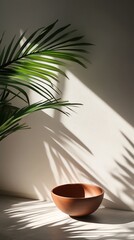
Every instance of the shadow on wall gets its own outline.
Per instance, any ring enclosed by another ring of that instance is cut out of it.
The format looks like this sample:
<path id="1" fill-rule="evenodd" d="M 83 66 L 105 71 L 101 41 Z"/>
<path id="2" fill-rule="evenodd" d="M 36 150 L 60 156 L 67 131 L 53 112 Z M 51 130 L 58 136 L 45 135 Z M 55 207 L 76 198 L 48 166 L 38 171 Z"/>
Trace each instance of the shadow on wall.
<path id="1" fill-rule="evenodd" d="M 18 146 L 23 144 L 23 148 L 19 149 L 17 162 L 14 164 L 12 159 L 11 168 L 13 163 L 16 168 L 19 178 L 18 185 L 22 181 L 24 186 L 26 182 L 27 189 L 25 189 L 33 191 L 34 198 L 37 195 L 37 199 L 43 200 L 45 199 L 50 200 L 51 198 L 50 191 L 55 185 L 73 182 L 82 182 L 80 181 L 92 182 L 103 187 L 105 192 L 105 197 L 103 203 L 104 206 L 121 209 L 129 209 L 128 203 L 126 203 L 126 199 L 132 201 L 133 197 L 133 178 L 131 170 L 133 166 L 132 155 L 129 157 L 123 157 L 125 162 L 117 161 L 117 170 L 119 170 L 120 175 L 115 170 L 112 174 L 111 183 L 113 178 L 113 184 L 110 186 L 105 183 L 105 176 L 99 176 L 97 172 L 91 167 L 92 161 L 96 161 L 91 150 L 85 145 L 61 123 L 43 112 L 39 112 L 34 114 L 28 118 L 29 124 L 32 128 L 29 135 L 29 130 L 22 133 L 22 139 L 18 138 Z M 112 189 L 117 183 L 124 187 L 121 191 L 123 195 L 113 193 Z M 128 139 L 127 141 L 130 145 L 130 140 L 122 133 L 123 138 Z M 14 142 L 11 143 L 11 148 L 15 149 Z M 130 207 L 130 211 L 133 203 L 131 201 Z M 120 170 L 124 172 L 121 175 Z M 27 149 L 26 153 L 23 149 Z M 126 151 L 130 154 L 130 152 Z"/>
<path id="2" fill-rule="evenodd" d="M 34 189 L 39 199 L 51 199 L 50 191 L 55 185 L 63 183 L 72 182 L 78 182 L 82 175 L 88 176 L 88 163 L 82 159 L 82 154 L 88 154 L 89 160 L 93 154 L 89 148 L 72 133 L 60 122 L 43 112 L 39 112 L 34 114 L 28 118 L 29 124 L 31 126 L 32 130 L 29 135 L 28 131 L 24 132 L 26 141 L 23 144 L 23 149 L 25 149 L 25 144 L 29 146 L 27 152 L 23 154 L 23 164 L 28 161 L 30 162 L 27 167 L 26 163 L 26 171 L 30 171 L 30 176 L 28 176 L 28 182 Z M 31 165 L 35 166 L 33 170 L 31 170 Z M 81 156 L 79 151 L 81 148 Z M 29 180 L 32 175 L 31 181 Z M 29 170 L 27 168 L 29 165 Z"/>
<path id="3" fill-rule="evenodd" d="M 121 158 L 118 160 L 114 160 L 116 164 L 116 169 L 119 169 L 120 174 L 116 173 L 116 171 L 114 171 L 111 174 L 113 178 L 116 183 L 120 184 L 120 186 L 123 186 L 123 189 L 117 193 L 117 196 L 113 195 L 109 190 L 105 188 L 107 193 L 108 190 L 108 196 L 109 196 L 111 200 L 104 199 L 104 205 L 107 206 L 111 205 L 111 207 L 119 209 L 125 208 L 123 209 L 129 209 L 129 207 L 130 206 L 133 206 L 134 192 L 134 181 L 133 174 L 134 162 L 133 164 L 134 158 L 134 154 L 124 146 L 125 154 L 123 153 Z M 133 149 L 134 145 L 132 141 L 121 131 L 120 131 L 123 137 L 124 138 L 125 138 L 131 148 Z M 126 197 L 129 203 L 129 206 L 125 205 L 127 204 L 124 204 L 124 199 L 126 199 Z M 132 210 L 131 207 L 130 208 L 130 210 Z M 134 207 L 132 207 L 133 209 L 134 211 Z M 115 203 L 116 201 L 116 205 Z"/>
<path id="4" fill-rule="evenodd" d="M 84 179 L 89 182 L 90 181 L 95 183 L 103 187 L 106 193 L 106 197 L 102 203 L 106 206 L 110 206 L 114 208 L 118 208 L 129 209 L 129 205 L 125 203 L 124 199 L 128 198 L 131 202 L 133 198 L 132 193 L 133 185 L 132 172 L 130 171 L 132 162 L 129 157 L 123 156 L 125 164 L 119 160 L 114 160 L 116 166 L 119 171 L 117 172 L 111 173 L 111 176 L 114 181 L 114 184 L 118 183 L 123 187 L 122 191 L 123 191 L 124 196 L 119 193 L 116 194 L 112 192 L 111 188 L 104 183 L 103 178 L 101 179 L 97 174 L 90 166 L 91 161 L 93 161 L 93 154 L 91 149 L 90 149 L 63 125 L 61 121 L 60 122 L 61 113 L 55 111 L 53 118 L 46 114 L 42 112 L 35 114 L 30 123 L 32 130 L 31 135 L 27 135 L 27 141 L 29 145 L 29 149 L 32 149 L 32 154 L 30 159 L 34 157 L 32 165 L 34 165 L 35 169 L 31 175 L 31 184 L 28 177 L 28 182 L 33 186 L 38 198 L 41 199 L 51 198 L 50 191 L 55 185 L 69 182 L 73 182 L 80 181 Z M 82 69 L 77 66 L 73 65 L 69 70 L 76 76 L 80 78 L 85 85 L 90 89 L 89 72 L 85 73 Z M 65 90 L 66 86 L 66 79 L 62 79 L 60 88 L 63 96 L 64 97 Z M 131 146 L 131 141 L 123 132 L 122 135 L 128 142 Z M 87 161 L 87 157 L 84 159 L 85 154 L 89 156 L 89 161 Z M 115 80 L 113 83 L 110 78 L 111 84 L 115 86 Z M 126 173 L 118 175 L 120 171 Z M 41 123 L 39 127 L 37 127 L 37 123 Z M 92 74 L 90 74 L 90 79 L 92 79 Z M 122 78 L 118 78 L 119 83 Z M 98 79 L 97 75 L 94 79 Z M 26 156 L 26 160 L 30 153 Z M 127 151 L 129 154 L 130 152 L 128 149 Z M 36 153 L 36 147 L 38 150 Z M 38 155 L 40 151 L 40 157 Z M 98 81 L 95 82 L 98 84 Z M 105 92 L 107 92 L 105 88 Z M 120 97 L 122 98 L 122 94 Z M 24 152 L 23 155 L 24 158 Z"/>
<path id="5" fill-rule="evenodd" d="M 57 8 L 57 4 L 47 0 L 40 0 L 40 5 L 37 1 L 32 1 L 32 9 L 31 6 L 31 1 L 26 1 L 26 9 L 24 2 L 19 2 L 14 0 L 14 3 L 10 2 L 6 0 L 1 2 L 1 29 L 8 29 L 10 35 L 17 33 L 19 33 L 19 28 L 26 29 L 32 29 L 42 25 L 50 23 L 50 17 L 52 22 L 60 16 L 61 22 L 68 24 L 70 21 L 74 27 L 79 28 L 82 34 L 86 35 L 87 39 L 95 44 L 95 48 L 93 49 L 92 66 L 86 72 L 82 71 L 77 67 L 75 72 L 76 76 L 80 78 L 86 86 L 90 88 L 94 92 L 132 125 L 133 123 L 133 112 L 131 109 L 133 102 L 133 51 L 132 53 L 134 39 L 133 30 L 133 13 L 134 1 L 122 1 L 120 0 L 115 3 L 115 1 L 109 1 L 103 0 L 99 1 L 85 0 L 84 5 L 82 0 L 81 0 L 78 5 L 76 0 L 72 1 L 60 0 Z M 39 18 L 35 18 L 35 16 L 40 16 Z M 89 80 L 89 75 L 91 76 L 90 81 Z M 51 12 L 51 18 L 49 13 L 49 12 Z M 6 20 L 9 18 L 10 22 Z M 15 14 L 13 14 L 16 8 Z M 25 19 L 24 16 L 24 11 L 25 13 Z M 52 8 L 52 3 L 54 7 Z"/>
<path id="6" fill-rule="evenodd" d="M 122 205 L 124 209 L 129 209 L 128 204 L 124 204 L 124 197 L 120 197 L 119 193 L 113 194 L 110 189 L 90 166 L 90 165 L 95 153 L 86 146 L 59 121 L 61 115 L 55 115 L 53 118 L 42 112 L 32 115 L 28 120 L 32 129 L 29 135 L 28 131 L 22 133 L 22 138 L 18 137 L 18 147 L 16 150 L 16 142 L 11 142 L 11 149 L 14 149 L 12 161 L 16 161 L 14 156 L 20 156 L 16 164 L 14 164 L 19 177 L 19 182 L 17 177 L 12 173 L 14 178 L 15 184 L 18 184 L 18 190 L 20 182 L 27 184 L 28 188 L 29 189 L 33 188 L 37 195 L 37 198 L 41 199 L 50 198 L 50 189 L 59 184 L 66 182 L 75 182 L 84 179 L 89 182 L 90 180 L 103 187 L 109 199 L 104 199 L 104 205 L 106 205 L 120 208 Z M 105 42 L 103 42 L 103 47 L 100 55 L 96 54 L 97 63 L 93 64 L 93 69 L 89 67 L 90 75 L 90 82 L 88 81 L 89 77 L 89 72 L 87 71 L 86 73 L 77 67 L 70 68 L 71 72 L 75 74 L 89 89 L 91 88 L 108 103 L 111 101 L 111 106 L 114 108 L 122 109 L 122 111 L 126 117 L 128 115 L 123 112 L 124 106 L 121 100 L 119 106 L 117 106 L 118 99 L 124 99 L 123 91 L 121 95 L 120 90 L 121 85 L 123 90 L 127 87 L 122 85 L 122 77 L 117 78 L 113 81 L 115 75 L 110 75 L 110 71 L 105 77 L 105 69 L 107 65 L 102 60 L 102 53 L 104 49 L 106 54 L 107 52 L 105 49 Z M 127 155 L 123 157 L 125 162 L 125 166 L 120 160 L 116 160 L 116 166 L 123 172 L 121 176 L 115 172 L 111 174 L 114 180 L 116 180 L 114 184 L 117 182 L 124 186 L 123 192 L 125 197 L 129 194 L 131 196 L 133 184 L 132 173 L 131 171 L 133 164 L 131 160 L 131 152 L 127 150 Z M 122 134 L 127 141 L 131 144 L 131 140 L 126 135 Z M 100 63 L 103 63 L 103 73 L 102 75 Z M 64 95 L 65 86 L 63 82 L 62 91 Z M 12 172 L 12 162 L 8 163 L 8 164 Z M 114 98 L 115 91 L 114 91 L 118 84 L 118 90 L 116 88 L 116 98 Z M 111 95 L 111 100 L 109 98 L 109 93 L 113 93 Z M 99 50 L 102 46 L 97 44 Z M 104 56 L 106 62 L 108 56 Z M 106 76 L 110 76 L 108 82 Z M 129 88 L 130 87 L 132 83 L 130 80 Z M 100 80 L 100 76 L 102 76 L 101 82 Z M 87 160 L 87 156 L 89 156 L 88 162 Z M 25 190 L 23 185 L 22 190 Z M 23 150 L 27 149 L 25 153 Z M 125 96 L 128 97 L 127 93 Z M 118 47 L 117 43 L 116 47 Z"/>
<path id="7" fill-rule="evenodd" d="M 124 152 L 126 152 L 122 154 L 122 160 L 115 160 L 116 164 L 117 164 L 117 168 L 119 168 L 121 173 L 119 176 L 116 172 L 113 172 L 112 176 L 116 181 L 121 183 L 122 185 L 123 183 L 123 188 L 124 196 L 119 195 L 121 196 L 120 197 L 128 196 L 126 197 L 130 199 L 129 200 L 132 207 L 134 203 L 134 175 L 133 171 L 134 167 L 134 156 L 133 152 L 128 149 L 127 147 L 123 146 L 124 148 Z M 132 141 L 122 132 L 121 131 L 122 136 L 126 139 L 130 147 L 133 149 L 134 145 Z M 126 166 L 128 167 L 125 167 Z M 133 209 L 134 211 L 134 208 Z"/>

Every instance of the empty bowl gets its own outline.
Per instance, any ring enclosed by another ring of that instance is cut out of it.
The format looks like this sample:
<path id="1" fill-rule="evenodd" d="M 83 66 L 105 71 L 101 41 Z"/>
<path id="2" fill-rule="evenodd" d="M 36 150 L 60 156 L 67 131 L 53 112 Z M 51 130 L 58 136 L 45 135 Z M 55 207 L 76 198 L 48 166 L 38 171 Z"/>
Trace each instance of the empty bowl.
<path id="1" fill-rule="evenodd" d="M 81 183 L 72 183 L 70 184 L 60 185 L 54 188 L 51 192 L 52 198 L 55 204 L 60 210 L 69 215 L 73 217 L 73 216 L 76 217 L 85 216 L 90 214 L 97 210 L 101 203 L 104 195 L 104 193 L 103 189 L 99 186 L 89 184 Z"/>

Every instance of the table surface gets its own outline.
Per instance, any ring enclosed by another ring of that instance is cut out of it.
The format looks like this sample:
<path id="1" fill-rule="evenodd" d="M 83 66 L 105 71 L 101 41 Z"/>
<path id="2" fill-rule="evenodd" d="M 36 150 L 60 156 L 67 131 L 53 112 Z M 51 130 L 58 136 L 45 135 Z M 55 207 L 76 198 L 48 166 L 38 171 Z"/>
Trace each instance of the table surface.
<path id="1" fill-rule="evenodd" d="M 0 196 L 0 240 L 57 240 L 76 239 L 85 240 L 90 239 L 115 240 L 113 239 L 122 240 L 134 240 L 134 212 L 117 210 L 105 208 L 100 208 L 93 214 L 87 217 L 79 218 L 72 218 L 67 215 L 63 213 L 51 202 L 35 200 L 31 200 L 20 198 L 13 197 L 9 196 Z"/>

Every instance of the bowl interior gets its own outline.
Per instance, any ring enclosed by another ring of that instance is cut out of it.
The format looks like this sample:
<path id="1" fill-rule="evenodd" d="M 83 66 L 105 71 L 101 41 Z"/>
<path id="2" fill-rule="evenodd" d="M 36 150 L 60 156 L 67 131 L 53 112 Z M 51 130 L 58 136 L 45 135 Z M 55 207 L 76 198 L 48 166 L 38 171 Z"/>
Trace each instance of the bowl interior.
<path id="1" fill-rule="evenodd" d="M 102 194 L 103 194 L 103 190 L 98 186 L 86 184 L 64 184 L 66 185 L 62 185 L 58 186 L 52 190 L 53 193 L 59 196 L 70 198 L 85 198 L 98 196 Z"/>

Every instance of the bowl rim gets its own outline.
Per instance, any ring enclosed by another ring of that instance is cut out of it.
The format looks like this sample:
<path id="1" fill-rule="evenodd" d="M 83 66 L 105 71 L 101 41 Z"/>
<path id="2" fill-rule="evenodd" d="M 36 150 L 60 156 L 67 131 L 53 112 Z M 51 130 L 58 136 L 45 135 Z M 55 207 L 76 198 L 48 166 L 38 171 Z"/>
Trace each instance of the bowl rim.
<path id="1" fill-rule="evenodd" d="M 63 184 L 55 186 L 51 191 L 51 194 L 57 196 L 61 198 L 68 199 L 88 199 L 95 198 L 101 196 L 105 195 L 104 194 L 104 189 L 100 186 L 96 184 L 81 183 L 65 183 L 67 184 Z M 72 197 L 62 196 L 58 194 L 54 193 L 54 190 L 59 187 L 66 186 L 68 185 L 87 185 L 92 187 L 96 187 L 100 188 L 101 192 L 100 194 L 94 196 L 88 197 L 79 197 L 75 198 L 77 197 Z"/>

